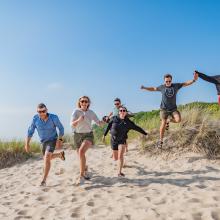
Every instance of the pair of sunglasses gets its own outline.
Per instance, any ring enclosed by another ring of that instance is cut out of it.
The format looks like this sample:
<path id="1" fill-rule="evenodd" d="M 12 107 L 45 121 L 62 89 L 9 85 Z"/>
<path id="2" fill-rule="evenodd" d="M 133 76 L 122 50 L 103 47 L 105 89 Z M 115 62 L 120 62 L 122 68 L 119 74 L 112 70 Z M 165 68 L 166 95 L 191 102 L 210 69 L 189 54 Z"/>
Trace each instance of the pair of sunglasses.
<path id="1" fill-rule="evenodd" d="M 41 110 L 37 111 L 39 114 L 44 113 L 46 113 L 46 110 Z"/>
<path id="2" fill-rule="evenodd" d="M 119 110 L 119 112 L 127 112 L 127 111 L 123 109 L 124 110 Z"/>
<path id="3" fill-rule="evenodd" d="M 88 101 L 89 100 L 81 100 L 80 103 L 86 103 L 87 105 Z"/>

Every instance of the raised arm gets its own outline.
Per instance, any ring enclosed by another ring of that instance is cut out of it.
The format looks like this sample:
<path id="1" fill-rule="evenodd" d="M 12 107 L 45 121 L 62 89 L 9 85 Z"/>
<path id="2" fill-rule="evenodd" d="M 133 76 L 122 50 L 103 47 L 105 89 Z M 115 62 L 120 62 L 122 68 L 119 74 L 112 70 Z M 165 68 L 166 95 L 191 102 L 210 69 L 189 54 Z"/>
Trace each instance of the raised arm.
<path id="1" fill-rule="evenodd" d="M 206 75 L 206 74 L 200 72 L 199 73 L 196 69 L 195 74 L 199 75 L 197 76 L 200 77 L 202 79 L 211 83 L 218 84 L 219 83 L 214 77 Z"/>
<path id="2" fill-rule="evenodd" d="M 191 80 L 187 81 L 182 84 L 183 86 L 184 87 L 189 86 L 196 82 L 198 78 L 198 76 L 195 72 L 194 74 L 194 78 Z"/>
<path id="3" fill-rule="evenodd" d="M 142 85 L 141 88 L 142 90 L 153 91 L 158 91 L 157 87 L 146 87 Z"/>

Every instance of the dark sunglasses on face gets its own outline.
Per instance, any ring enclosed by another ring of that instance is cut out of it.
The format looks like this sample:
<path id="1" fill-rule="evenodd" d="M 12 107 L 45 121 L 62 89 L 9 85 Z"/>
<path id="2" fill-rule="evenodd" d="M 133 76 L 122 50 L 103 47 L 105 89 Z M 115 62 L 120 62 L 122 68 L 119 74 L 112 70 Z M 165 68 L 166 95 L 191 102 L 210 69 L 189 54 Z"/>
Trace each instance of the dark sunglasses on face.
<path id="1" fill-rule="evenodd" d="M 117 106 L 121 104 L 119 103 L 115 103 L 116 106 L 117 104 Z"/>
<path id="2" fill-rule="evenodd" d="M 171 81 L 164 81 L 167 83 L 171 83 Z"/>
<path id="3" fill-rule="evenodd" d="M 121 109 L 118 111 L 123 112 L 128 112 L 124 109 Z"/>
<path id="4" fill-rule="evenodd" d="M 42 113 L 46 113 L 46 110 L 39 110 L 37 111 L 40 115 Z"/>
<path id="5" fill-rule="evenodd" d="M 86 103 L 87 105 L 88 101 L 89 100 L 81 100 L 80 103 Z"/>

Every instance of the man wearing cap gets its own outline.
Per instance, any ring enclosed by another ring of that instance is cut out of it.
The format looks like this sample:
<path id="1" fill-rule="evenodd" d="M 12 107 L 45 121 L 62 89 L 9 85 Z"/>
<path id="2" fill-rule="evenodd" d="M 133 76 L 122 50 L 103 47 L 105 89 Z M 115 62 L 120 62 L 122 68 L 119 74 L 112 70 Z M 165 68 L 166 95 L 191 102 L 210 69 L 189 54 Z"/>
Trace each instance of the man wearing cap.
<path id="1" fill-rule="evenodd" d="M 61 160 L 65 160 L 65 156 L 64 151 L 63 151 L 59 153 L 54 153 L 55 147 L 60 148 L 62 144 L 63 139 L 62 138 L 64 134 L 64 128 L 59 119 L 57 115 L 49 113 L 48 112 L 46 105 L 42 103 L 41 103 L 37 106 L 37 110 L 38 114 L 35 115 L 29 128 L 28 127 L 28 132 L 27 137 L 25 141 L 25 148 L 26 152 L 30 152 L 30 142 L 33 135 L 36 129 L 38 133 L 40 140 L 42 148 L 41 149 L 43 154 L 44 160 L 44 170 L 43 179 L 40 185 L 45 187 L 46 183 L 46 180 L 50 170 L 51 164 L 51 160 L 55 158 L 60 158 Z M 57 127 L 59 131 L 59 136 L 57 133 Z"/>

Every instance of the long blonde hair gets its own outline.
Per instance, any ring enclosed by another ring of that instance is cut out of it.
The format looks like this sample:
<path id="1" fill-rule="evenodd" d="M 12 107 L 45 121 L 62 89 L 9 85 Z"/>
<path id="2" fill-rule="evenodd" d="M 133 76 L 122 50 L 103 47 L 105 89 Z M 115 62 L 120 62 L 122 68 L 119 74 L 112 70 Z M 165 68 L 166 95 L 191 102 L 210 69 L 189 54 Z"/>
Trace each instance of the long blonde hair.
<path id="1" fill-rule="evenodd" d="M 79 98 L 77 103 L 77 107 L 80 108 L 81 108 L 80 100 L 81 101 L 83 99 L 87 99 L 88 100 L 88 104 L 87 111 L 89 109 L 91 102 L 90 98 L 87 96 L 83 96 Z"/>

